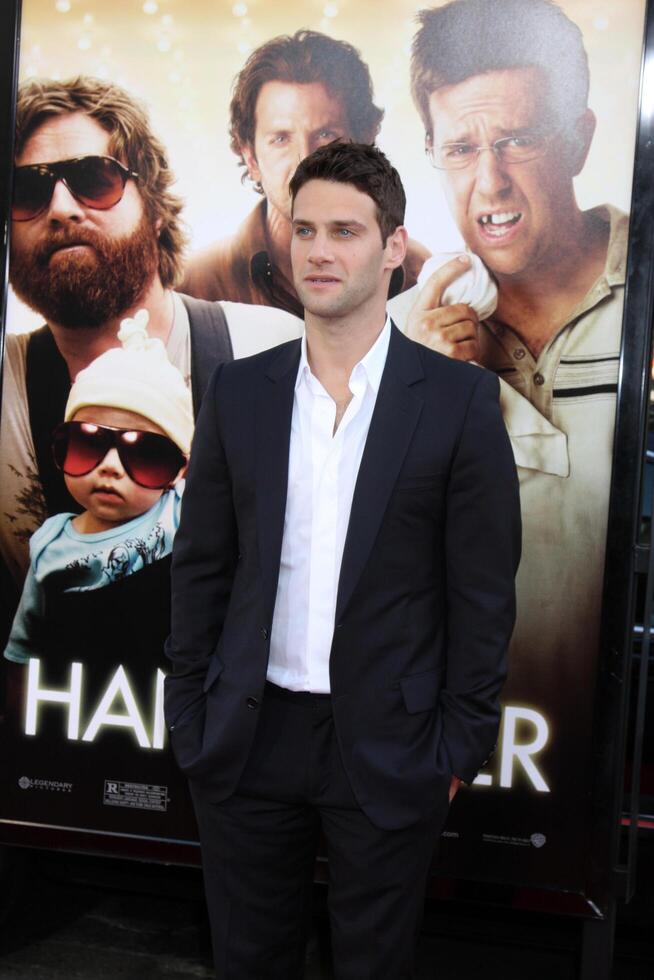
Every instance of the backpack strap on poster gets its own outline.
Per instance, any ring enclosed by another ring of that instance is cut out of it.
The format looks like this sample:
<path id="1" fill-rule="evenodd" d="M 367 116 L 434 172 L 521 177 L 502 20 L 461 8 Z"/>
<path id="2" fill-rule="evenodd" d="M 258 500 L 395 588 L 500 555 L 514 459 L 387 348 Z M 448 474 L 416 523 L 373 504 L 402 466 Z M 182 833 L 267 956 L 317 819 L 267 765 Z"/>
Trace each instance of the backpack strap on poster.
<path id="1" fill-rule="evenodd" d="M 220 302 L 212 302 L 198 299 L 179 293 L 189 316 L 191 349 L 191 379 L 194 413 L 196 417 L 211 376 L 217 365 L 234 360 L 232 344 L 226 316 Z"/>
<path id="2" fill-rule="evenodd" d="M 67 364 L 58 349 L 51 331 L 46 325 L 30 334 L 26 355 L 26 383 L 29 418 L 38 471 L 49 516 L 63 512 L 80 512 L 80 507 L 68 492 L 61 472 L 55 464 L 51 446 L 53 429 L 64 419 L 65 408 L 71 385 Z"/>

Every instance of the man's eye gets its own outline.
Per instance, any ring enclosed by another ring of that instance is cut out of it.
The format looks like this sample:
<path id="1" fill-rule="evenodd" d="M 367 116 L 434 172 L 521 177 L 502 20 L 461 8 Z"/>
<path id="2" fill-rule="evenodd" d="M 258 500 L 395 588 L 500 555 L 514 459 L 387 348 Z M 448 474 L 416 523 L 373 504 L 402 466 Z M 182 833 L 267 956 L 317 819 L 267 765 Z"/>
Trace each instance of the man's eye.
<path id="1" fill-rule="evenodd" d="M 503 143 L 508 147 L 520 149 L 529 148 L 537 144 L 538 138 L 534 135 L 517 135 L 506 139 Z"/>
<path id="2" fill-rule="evenodd" d="M 463 143 L 443 145 L 442 152 L 445 158 L 450 159 L 454 159 L 461 158 L 474 153 L 475 149 L 471 144 Z"/>
<path id="3" fill-rule="evenodd" d="M 337 132 L 330 130 L 322 130 L 318 135 L 319 139 L 328 142 L 330 142 L 337 138 L 339 134 Z"/>
<path id="4" fill-rule="evenodd" d="M 278 134 L 271 139 L 271 143 L 274 145 L 283 145 L 289 142 L 289 138 L 288 134 L 282 133 Z"/>
<path id="5" fill-rule="evenodd" d="M 347 228 L 341 228 L 337 230 L 337 235 L 343 238 L 348 238 L 353 236 L 352 230 Z"/>
<path id="6" fill-rule="evenodd" d="M 311 229 L 305 227 L 299 226 L 295 228 L 295 237 L 305 238 L 309 237 L 311 233 Z"/>

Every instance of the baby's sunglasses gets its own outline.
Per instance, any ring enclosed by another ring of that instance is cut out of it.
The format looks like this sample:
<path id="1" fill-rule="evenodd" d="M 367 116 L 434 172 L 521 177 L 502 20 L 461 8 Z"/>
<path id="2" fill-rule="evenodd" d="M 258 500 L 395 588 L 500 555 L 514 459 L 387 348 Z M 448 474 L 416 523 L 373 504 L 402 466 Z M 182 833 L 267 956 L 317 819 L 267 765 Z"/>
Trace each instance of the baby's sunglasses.
<path id="1" fill-rule="evenodd" d="M 12 220 L 25 221 L 35 218 L 49 206 L 57 182 L 61 180 L 73 196 L 84 206 L 99 210 L 108 210 L 122 199 L 127 180 L 131 178 L 137 180 L 139 175 L 110 156 L 89 155 L 50 163 L 40 163 L 17 167 L 14 172 L 14 183 L 12 207 Z"/>
<path id="2" fill-rule="evenodd" d="M 142 430 L 116 428 L 83 421 L 68 421 L 57 426 L 53 434 L 53 452 L 56 465 L 68 476 L 77 477 L 86 475 L 98 466 L 112 448 L 116 449 L 124 470 L 135 483 L 146 489 L 163 489 L 170 484 L 186 462 L 186 457 L 175 443 L 166 436 Z"/>

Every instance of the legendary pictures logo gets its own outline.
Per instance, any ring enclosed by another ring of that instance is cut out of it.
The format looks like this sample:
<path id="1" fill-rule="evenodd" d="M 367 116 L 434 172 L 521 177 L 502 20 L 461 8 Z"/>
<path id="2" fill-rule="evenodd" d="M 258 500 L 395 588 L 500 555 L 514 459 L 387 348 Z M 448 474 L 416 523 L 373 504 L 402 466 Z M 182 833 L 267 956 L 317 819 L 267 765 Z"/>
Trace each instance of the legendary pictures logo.
<path id="1" fill-rule="evenodd" d="M 73 788 L 73 783 L 56 780 L 32 778 L 25 776 L 21 776 L 18 781 L 19 787 L 24 790 L 30 790 L 30 789 L 51 791 L 65 793 L 71 793 Z"/>

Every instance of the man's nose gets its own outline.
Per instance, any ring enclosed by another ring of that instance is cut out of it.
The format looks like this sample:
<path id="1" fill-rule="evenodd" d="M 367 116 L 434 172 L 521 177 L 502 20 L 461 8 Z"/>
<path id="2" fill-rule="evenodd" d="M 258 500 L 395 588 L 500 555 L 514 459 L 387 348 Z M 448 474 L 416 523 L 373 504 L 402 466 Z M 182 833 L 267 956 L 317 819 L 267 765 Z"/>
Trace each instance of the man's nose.
<path id="1" fill-rule="evenodd" d="M 477 191 L 488 197 L 493 197 L 510 188 L 511 180 L 508 168 L 494 147 L 484 147 L 479 150 L 476 162 L 475 183 Z"/>
<path id="2" fill-rule="evenodd" d="M 302 162 L 306 156 L 307 158 L 314 148 L 312 147 L 310 138 L 308 133 L 296 133 L 294 142 L 295 144 L 295 155 L 297 159 L 297 163 L 302 163 Z"/>
<path id="3" fill-rule="evenodd" d="M 307 258 L 310 262 L 321 265 L 333 261 L 333 251 L 332 251 L 329 237 L 326 233 L 319 231 L 313 237 Z"/>
<path id="4" fill-rule="evenodd" d="M 47 216 L 49 220 L 54 222 L 77 221 L 82 221 L 85 215 L 83 207 L 70 191 L 62 179 L 60 179 L 56 182 L 47 212 Z"/>

